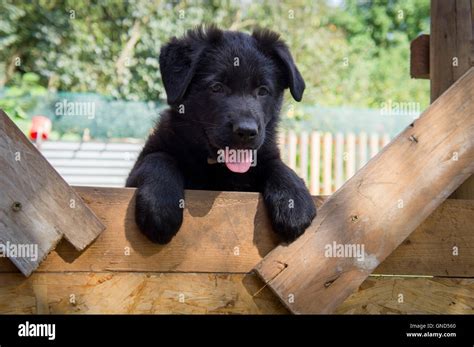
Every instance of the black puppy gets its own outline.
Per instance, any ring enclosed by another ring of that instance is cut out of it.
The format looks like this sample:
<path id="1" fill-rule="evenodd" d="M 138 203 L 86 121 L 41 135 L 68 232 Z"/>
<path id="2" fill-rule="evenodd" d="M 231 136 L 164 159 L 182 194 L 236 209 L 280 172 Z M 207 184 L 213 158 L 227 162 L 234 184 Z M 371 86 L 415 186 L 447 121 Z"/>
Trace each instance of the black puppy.
<path id="1" fill-rule="evenodd" d="M 191 189 L 262 192 L 275 231 L 286 241 L 293 241 L 309 226 L 316 214 L 315 205 L 303 181 L 281 161 L 275 138 L 284 89 L 289 88 L 294 99 L 300 102 L 305 84 L 286 45 L 279 39 L 279 35 L 269 30 L 255 30 L 252 35 L 237 32 L 225 31 L 210 25 L 190 31 L 182 38 L 174 38 L 161 49 L 159 61 L 163 81 L 170 107 L 162 113 L 159 122 L 147 142 L 128 178 L 126 186 L 138 188 L 136 199 L 136 221 L 142 232 L 155 242 L 168 243 L 182 225 L 184 189 Z"/>

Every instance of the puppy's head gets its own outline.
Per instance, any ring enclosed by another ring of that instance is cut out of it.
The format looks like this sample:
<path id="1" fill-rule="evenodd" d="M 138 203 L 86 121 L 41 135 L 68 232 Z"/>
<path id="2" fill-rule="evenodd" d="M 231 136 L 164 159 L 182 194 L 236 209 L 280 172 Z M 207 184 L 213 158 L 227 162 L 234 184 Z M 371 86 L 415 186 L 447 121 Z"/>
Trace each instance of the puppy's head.
<path id="1" fill-rule="evenodd" d="M 209 150 L 209 157 L 215 158 L 222 149 L 243 150 L 258 150 L 269 136 L 273 136 L 283 97 L 284 89 L 289 88 L 294 99 L 300 102 L 305 86 L 304 82 L 285 43 L 279 39 L 279 35 L 271 31 L 258 29 L 251 35 L 238 32 L 223 31 L 213 26 L 188 31 L 182 38 L 174 38 L 161 49 L 160 58 L 160 68 L 168 103 L 176 112 L 177 116 L 190 121 L 196 126 L 196 134 L 203 133 L 203 145 Z M 245 172 L 251 167 L 243 162 L 236 165 L 226 165 L 233 172 Z"/>

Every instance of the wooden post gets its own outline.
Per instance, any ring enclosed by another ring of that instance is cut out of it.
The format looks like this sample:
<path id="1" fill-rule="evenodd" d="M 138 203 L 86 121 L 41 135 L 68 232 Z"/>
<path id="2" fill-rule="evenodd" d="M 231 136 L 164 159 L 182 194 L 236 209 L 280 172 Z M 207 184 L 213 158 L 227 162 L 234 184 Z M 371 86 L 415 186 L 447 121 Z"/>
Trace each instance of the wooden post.
<path id="1" fill-rule="evenodd" d="M 431 0 L 431 7 L 430 61 L 431 102 L 433 102 L 474 64 L 473 7 L 473 0 Z M 463 199 L 474 199 L 474 176 L 469 178 L 453 193 L 452 198 Z"/>
<path id="2" fill-rule="evenodd" d="M 430 36 L 425 34 L 419 36 L 411 42 L 410 49 L 410 75 L 412 78 L 423 79 L 430 79 L 430 68 L 429 64 L 430 56 Z"/>
<path id="3" fill-rule="evenodd" d="M 387 257 L 464 181 L 474 172 L 474 67 L 457 81 L 413 123 L 409 126 L 326 201 L 321 208 L 317 217 L 305 234 L 288 246 L 279 246 L 264 258 L 254 269 L 280 298 L 290 311 L 297 313 L 331 313 L 350 295 L 357 290 L 360 285 L 379 264 Z M 458 156 L 452 157 L 456 151 Z"/>

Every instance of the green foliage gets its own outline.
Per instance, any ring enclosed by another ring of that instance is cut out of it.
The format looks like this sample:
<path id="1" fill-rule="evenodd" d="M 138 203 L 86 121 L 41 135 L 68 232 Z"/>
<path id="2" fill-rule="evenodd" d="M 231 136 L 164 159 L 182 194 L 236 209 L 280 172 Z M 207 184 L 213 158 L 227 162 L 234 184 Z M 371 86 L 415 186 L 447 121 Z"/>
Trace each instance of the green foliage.
<path id="1" fill-rule="evenodd" d="M 46 95 L 47 89 L 39 84 L 40 77 L 34 73 L 26 73 L 22 75 L 18 74 L 14 75 L 14 82 L 12 87 L 8 88 L 0 98 L 0 108 L 4 110 L 7 114 L 15 120 L 21 119 L 26 120 L 28 117 L 28 111 L 31 111 L 36 105 L 40 97 Z"/>
<path id="2" fill-rule="evenodd" d="M 48 89 L 76 92 L 93 92 L 119 99 L 132 100 L 166 100 L 160 77 L 158 62 L 160 48 L 170 37 L 183 34 L 186 30 L 202 23 L 215 23 L 225 28 L 250 32 L 254 26 L 268 27 L 279 32 L 290 47 L 307 85 L 304 103 L 327 106 L 380 107 L 380 103 L 389 99 L 403 101 L 419 101 L 424 107 L 428 101 L 428 83 L 421 81 L 411 81 L 409 77 L 409 41 L 428 28 L 429 12 L 429 0 L 372 0 L 368 1 L 346 0 L 343 6 L 331 6 L 324 0 L 243 1 L 221 0 L 174 1 L 116 0 L 103 1 L 39 0 L 20 2 L 5 0 L 0 3 L 0 82 L 15 87 L 22 80 L 17 76 L 30 72 L 38 74 L 40 84 Z M 299 117 L 301 107 L 288 100 L 287 109 L 290 116 Z"/>
<path id="3" fill-rule="evenodd" d="M 411 41 L 423 32 L 429 32 L 429 24 L 430 4 L 429 0 L 346 0 L 344 8 L 335 10 L 330 14 L 329 21 L 335 26 L 342 31 L 351 48 L 348 71 L 347 75 L 356 77 L 359 85 L 353 85 L 355 93 L 359 93 L 350 104 L 380 108 L 380 104 L 389 100 L 396 100 L 400 102 L 419 102 L 423 110 L 429 103 L 429 85 L 428 81 L 411 80 L 409 76 L 409 46 Z"/>

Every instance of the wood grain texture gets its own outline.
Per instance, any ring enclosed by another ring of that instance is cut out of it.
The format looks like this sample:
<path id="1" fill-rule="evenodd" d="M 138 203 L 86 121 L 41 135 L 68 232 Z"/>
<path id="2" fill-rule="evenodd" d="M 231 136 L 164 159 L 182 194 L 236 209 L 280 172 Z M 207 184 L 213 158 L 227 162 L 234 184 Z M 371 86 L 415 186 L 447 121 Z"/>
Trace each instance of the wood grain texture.
<path id="1" fill-rule="evenodd" d="M 462 77 L 424 112 L 418 120 L 399 135 L 351 179 L 327 200 L 320 210 L 318 216 L 303 236 L 290 245 L 276 247 L 255 269 L 293 313 L 332 313 L 367 277 L 384 260 L 466 179 L 474 172 L 474 86 L 474 67 Z M 326 247 L 335 243 L 339 245 L 352 245 L 364 247 L 364 260 L 360 261 L 353 257 L 326 257 Z M 286 300 L 291 293 L 296 299 L 291 305 Z M 456 160 L 453 159 L 453 153 L 457 153 Z"/>
<path id="2" fill-rule="evenodd" d="M 37 244 L 37 254 L 29 253 L 28 257 L 12 256 L 11 260 L 27 277 L 56 245 L 63 236 L 78 250 L 84 249 L 105 228 L 102 224 L 76 194 L 20 131 L 4 112 L 0 110 L 0 165 L 1 169 L 0 182 L 0 243 L 10 248 L 21 246 L 31 247 L 32 251 Z"/>
<path id="3" fill-rule="evenodd" d="M 4 274 L 0 275 L 0 314 L 61 314 L 65 313 L 84 314 L 265 314 L 284 314 L 289 313 L 268 288 L 262 288 L 263 284 L 256 275 L 232 274 L 152 273 L 35 273 L 28 280 L 18 274 Z M 342 314 L 414 314 L 425 313 L 440 314 L 444 313 L 469 314 L 474 313 L 474 279 L 440 278 L 369 277 L 361 286 L 359 290 L 348 298 L 335 312 Z"/>
<path id="4" fill-rule="evenodd" d="M 474 279 L 456 278 L 376 277 L 369 277 L 360 287 L 358 291 L 350 296 L 336 309 L 336 313 L 353 314 L 474 314 Z"/>
<path id="5" fill-rule="evenodd" d="M 441 0 L 431 0 L 430 62 L 431 102 L 433 102 L 472 66 L 474 66 L 474 24 L 472 2 L 471 0 L 453 0 L 449 1 Z M 465 199 L 474 199 L 474 175 L 465 181 L 453 194 L 450 198 Z"/>
<path id="6" fill-rule="evenodd" d="M 410 43 L 410 74 L 411 78 L 420 79 L 430 79 L 430 35 L 420 35 Z"/>
<path id="7" fill-rule="evenodd" d="M 79 252 L 66 242 L 60 243 L 41 265 L 36 272 L 91 271 L 131 271 L 248 273 L 267 254 L 278 245 L 278 241 L 270 227 L 260 196 L 254 193 L 187 191 L 184 225 L 170 244 L 163 246 L 153 244 L 140 233 L 134 221 L 134 188 L 109 188 L 75 187 L 76 191 L 108 228 L 86 250 Z M 419 275 L 474 277 L 474 234 L 472 228 L 474 217 L 474 201 L 448 200 L 441 206 L 391 255 L 374 272 L 380 274 Z M 0 272 L 18 271 L 8 260 L 0 258 Z M 320 206 L 325 197 L 314 197 L 316 204 Z M 453 255 L 453 246 L 459 247 L 458 256 Z M 232 223 L 225 224 L 230 219 Z"/>
<path id="8" fill-rule="evenodd" d="M 98 215 L 107 228 L 86 250 L 79 252 L 66 242 L 59 244 L 37 271 L 43 272 L 66 271 L 136 271 L 189 272 L 220 272 L 247 273 L 269 252 L 279 243 L 278 238 L 271 228 L 261 196 L 256 193 L 196 191 L 186 191 L 185 196 L 184 222 L 176 237 L 168 244 L 163 246 L 152 243 L 139 231 L 134 219 L 135 202 L 134 198 L 135 188 L 116 188 L 74 187 L 78 193 L 89 207 Z M 8 272 L 15 271 L 6 259 L 0 259 L 0 272 Z M 317 206 L 322 205 L 323 197 L 314 197 Z"/>
<path id="9" fill-rule="evenodd" d="M 440 0 L 431 0 L 431 16 L 430 51 L 430 69 L 431 91 L 431 101 L 434 101 L 468 70 L 471 66 L 472 42 L 473 34 L 471 4 L 471 0 L 454 0 L 450 1 Z"/>
<path id="10" fill-rule="evenodd" d="M 203 274 L 183 273 L 179 274 L 161 273 L 52 273 L 45 274 L 35 273 L 27 280 L 16 274 L 0 274 L 0 313 L 22 313 L 26 314 L 43 313 L 99 313 L 116 314 L 123 313 L 154 314 L 158 313 L 189 314 L 255 314 L 270 313 L 275 314 L 288 312 L 268 289 L 262 289 L 262 284 L 256 275 L 231 274 Z M 36 288 L 43 288 L 40 294 Z"/>

